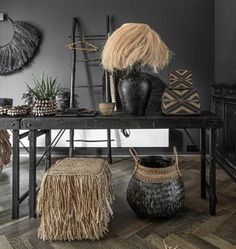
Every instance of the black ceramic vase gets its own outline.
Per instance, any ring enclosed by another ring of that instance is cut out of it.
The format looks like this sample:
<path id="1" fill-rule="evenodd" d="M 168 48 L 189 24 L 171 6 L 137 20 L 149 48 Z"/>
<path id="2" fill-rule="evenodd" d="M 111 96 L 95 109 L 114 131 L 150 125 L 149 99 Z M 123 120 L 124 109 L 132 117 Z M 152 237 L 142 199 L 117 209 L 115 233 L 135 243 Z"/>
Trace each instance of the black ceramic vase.
<path id="1" fill-rule="evenodd" d="M 144 77 L 140 74 L 135 76 L 122 78 L 119 80 L 118 87 L 119 95 L 121 100 L 123 112 L 126 114 L 133 115 L 145 115 L 152 88 L 152 84 L 150 80 L 149 79 Z"/>

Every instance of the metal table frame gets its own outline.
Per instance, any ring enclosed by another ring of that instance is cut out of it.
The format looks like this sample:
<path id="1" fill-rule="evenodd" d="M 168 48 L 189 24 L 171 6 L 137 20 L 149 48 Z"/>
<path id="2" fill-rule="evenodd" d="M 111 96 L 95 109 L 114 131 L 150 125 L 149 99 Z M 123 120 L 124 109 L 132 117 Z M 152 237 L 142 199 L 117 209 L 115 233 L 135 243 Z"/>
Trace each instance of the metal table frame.
<path id="1" fill-rule="evenodd" d="M 19 218 L 19 207 L 21 198 L 19 198 L 19 129 L 28 130 L 29 140 L 29 191 L 22 197 L 26 197 L 29 193 L 29 218 L 35 218 L 36 199 L 37 193 L 36 184 L 37 150 L 37 137 L 41 135 L 45 134 L 46 151 L 45 152 L 45 165 L 47 170 L 51 164 L 51 150 L 52 146 L 51 139 L 51 129 L 58 129 L 62 130 L 67 129 L 159 129 L 163 128 L 178 129 L 200 129 L 200 141 L 201 146 L 200 150 L 201 156 L 201 180 L 200 184 L 201 190 L 201 198 L 206 199 L 208 190 L 209 194 L 209 215 L 216 215 L 216 163 L 215 159 L 216 131 L 224 126 L 222 120 L 210 112 L 204 112 L 200 115 L 192 116 L 165 116 L 161 114 L 155 114 L 143 116 L 126 116 L 118 113 L 108 117 L 103 116 L 91 117 L 27 117 L 23 118 L 19 121 L 18 129 L 13 129 L 13 194 L 12 198 L 13 202 L 12 213 L 13 218 Z M 206 156 L 206 144 L 207 130 L 209 137 L 209 157 Z M 206 178 L 206 165 L 207 161 L 209 165 L 209 184 Z M 0 125 L 2 120 L 0 119 Z M 10 126 L 5 129 L 9 129 Z"/>

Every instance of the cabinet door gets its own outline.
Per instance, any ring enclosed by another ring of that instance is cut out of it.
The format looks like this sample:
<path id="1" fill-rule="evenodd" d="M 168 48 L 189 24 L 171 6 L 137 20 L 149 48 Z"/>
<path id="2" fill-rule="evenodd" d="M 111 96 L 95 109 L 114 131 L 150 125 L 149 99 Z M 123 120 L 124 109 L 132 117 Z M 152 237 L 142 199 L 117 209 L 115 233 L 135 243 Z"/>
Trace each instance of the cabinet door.
<path id="1" fill-rule="evenodd" d="M 218 115 L 223 121 L 224 119 L 224 99 L 222 98 L 213 97 L 212 106 L 212 111 Z M 217 129 L 217 136 L 216 134 L 217 139 L 216 146 L 216 150 L 219 155 L 224 158 L 225 153 L 224 138 L 224 129 Z"/>
<path id="2" fill-rule="evenodd" d="M 226 100 L 225 103 L 225 132 L 226 144 L 225 148 L 226 156 L 226 160 L 232 167 L 236 168 L 236 100 Z"/>

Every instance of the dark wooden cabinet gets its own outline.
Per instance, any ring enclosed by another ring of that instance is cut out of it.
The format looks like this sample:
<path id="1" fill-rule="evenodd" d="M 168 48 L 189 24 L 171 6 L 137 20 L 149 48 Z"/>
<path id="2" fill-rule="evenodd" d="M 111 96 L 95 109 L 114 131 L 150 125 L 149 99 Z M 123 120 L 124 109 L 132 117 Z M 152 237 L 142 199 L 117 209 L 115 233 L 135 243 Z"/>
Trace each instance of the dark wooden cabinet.
<path id="1" fill-rule="evenodd" d="M 224 129 L 217 131 L 217 139 L 216 148 L 217 158 L 219 163 L 224 169 L 228 174 L 231 177 L 236 181 L 236 82 L 234 83 L 219 83 L 211 85 L 212 107 L 212 111 L 219 115 L 224 122 Z"/>

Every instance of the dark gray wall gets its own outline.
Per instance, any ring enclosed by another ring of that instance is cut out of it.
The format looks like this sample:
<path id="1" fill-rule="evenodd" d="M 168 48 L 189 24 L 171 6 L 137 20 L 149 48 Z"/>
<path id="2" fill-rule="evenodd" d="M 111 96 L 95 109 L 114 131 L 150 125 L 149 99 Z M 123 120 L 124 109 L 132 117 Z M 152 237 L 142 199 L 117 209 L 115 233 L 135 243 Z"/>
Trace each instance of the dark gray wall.
<path id="1" fill-rule="evenodd" d="M 68 36 L 71 31 L 72 16 L 79 16 L 84 30 L 88 34 L 105 32 L 105 15 L 110 14 L 114 17 L 115 28 L 126 22 L 142 22 L 147 23 L 160 33 L 163 39 L 174 54 L 174 56 L 170 64 L 164 71 L 160 73 L 160 78 L 167 82 L 167 73 L 172 70 L 177 69 L 191 69 L 193 72 L 194 82 L 194 86 L 200 92 L 202 108 L 207 110 L 210 106 L 209 91 L 209 84 L 214 80 L 214 0 L 181 0 L 177 1 L 169 0 L 152 0 L 148 1 L 126 0 L 119 0 L 115 1 L 107 0 L 94 1 L 90 0 L 72 0 L 68 1 L 62 0 L 43 0 L 39 1 L 25 0 L 18 1 L 16 0 L 4 1 L 0 4 L 1 10 L 8 13 L 13 19 L 24 20 L 28 21 L 39 27 L 43 33 L 44 39 L 39 53 L 31 64 L 25 69 L 19 72 L 9 76 L 0 76 L 0 97 L 13 97 L 15 104 L 20 104 L 22 92 L 26 91 L 25 81 L 30 81 L 32 77 L 31 73 L 39 75 L 44 71 L 53 76 L 57 77 L 59 82 L 65 86 L 69 87 L 70 77 L 70 51 L 64 47 L 69 41 Z M 0 43 L 3 44 L 10 38 L 8 33 L 13 31 L 8 23 L 0 24 Z M 78 93 L 80 102 L 82 106 L 92 106 L 92 95 L 86 90 L 82 90 Z M 96 71 L 92 80 L 100 83 L 102 72 L 100 69 L 93 69 Z M 85 83 L 86 77 L 82 68 L 80 76 L 80 81 Z M 97 95 L 95 106 L 100 99 L 100 93 L 97 89 L 93 94 Z"/>
<path id="2" fill-rule="evenodd" d="M 236 22 L 236 0 L 216 0 L 215 3 L 215 78 L 216 82 L 236 81 Z"/>

